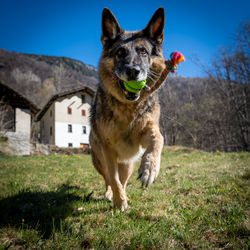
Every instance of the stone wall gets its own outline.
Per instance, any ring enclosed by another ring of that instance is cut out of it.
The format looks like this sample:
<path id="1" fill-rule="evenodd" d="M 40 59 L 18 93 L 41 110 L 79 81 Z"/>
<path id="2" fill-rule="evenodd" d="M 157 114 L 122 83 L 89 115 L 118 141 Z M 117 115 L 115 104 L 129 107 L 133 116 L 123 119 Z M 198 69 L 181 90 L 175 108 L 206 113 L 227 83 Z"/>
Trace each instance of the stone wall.
<path id="1" fill-rule="evenodd" d="M 3 135 L 0 135 L 0 153 L 2 153 L 8 155 L 15 155 L 19 156 L 30 155 L 40 155 L 61 154 L 69 155 L 78 154 L 89 154 L 91 149 L 87 148 L 61 148 L 53 145 L 36 143 L 30 143 L 29 135 L 22 133 L 12 132 L 8 132 Z"/>
<path id="2" fill-rule="evenodd" d="M 54 145 L 43 144 L 37 143 L 32 143 L 31 146 L 31 154 L 34 155 L 41 155 L 60 154 L 71 155 L 76 154 L 90 154 L 90 149 L 88 148 L 61 148 Z"/>
<path id="3" fill-rule="evenodd" d="M 0 152 L 4 154 L 11 155 L 30 155 L 30 135 L 26 133 L 18 132 L 7 132 L 0 136 Z"/>

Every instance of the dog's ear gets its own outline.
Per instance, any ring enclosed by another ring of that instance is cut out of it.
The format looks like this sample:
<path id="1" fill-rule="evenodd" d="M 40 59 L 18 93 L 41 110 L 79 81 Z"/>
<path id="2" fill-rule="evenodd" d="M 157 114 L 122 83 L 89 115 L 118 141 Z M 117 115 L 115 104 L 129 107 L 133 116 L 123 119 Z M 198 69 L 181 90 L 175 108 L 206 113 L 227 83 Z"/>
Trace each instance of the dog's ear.
<path id="1" fill-rule="evenodd" d="M 143 29 L 143 31 L 146 36 L 160 44 L 163 42 L 164 36 L 165 17 L 165 15 L 164 8 L 160 7 L 162 8 L 157 9 L 153 16 L 146 27 L 146 28 Z"/>
<path id="2" fill-rule="evenodd" d="M 101 41 L 104 46 L 107 42 L 108 42 L 115 39 L 122 31 L 122 30 L 117 20 L 113 14 L 108 8 L 104 8 L 102 15 L 102 30 Z"/>

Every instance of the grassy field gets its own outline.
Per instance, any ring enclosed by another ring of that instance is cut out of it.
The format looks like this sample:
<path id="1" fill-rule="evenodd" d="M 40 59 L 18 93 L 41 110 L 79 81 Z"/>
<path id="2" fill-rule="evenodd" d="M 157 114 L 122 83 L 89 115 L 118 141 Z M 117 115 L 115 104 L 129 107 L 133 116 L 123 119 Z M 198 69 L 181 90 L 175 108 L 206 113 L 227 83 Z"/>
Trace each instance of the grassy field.
<path id="1" fill-rule="evenodd" d="M 207 153 L 179 147 L 166 147 L 162 155 L 162 161 L 160 174 L 156 182 L 147 189 L 142 187 L 137 179 L 137 170 L 133 175 L 127 189 L 129 200 L 130 209 L 123 213 L 113 209 L 111 203 L 102 200 L 104 192 L 104 183 L 101 176 L 93 169 L 89 155 L 64 156 L 60 155 L 24 157 L 12 157 L 0 156 L 0 249 L 121 249 L 248 249 L 249 245 L 250 216 L 249 201 L 250 153 Z"/>

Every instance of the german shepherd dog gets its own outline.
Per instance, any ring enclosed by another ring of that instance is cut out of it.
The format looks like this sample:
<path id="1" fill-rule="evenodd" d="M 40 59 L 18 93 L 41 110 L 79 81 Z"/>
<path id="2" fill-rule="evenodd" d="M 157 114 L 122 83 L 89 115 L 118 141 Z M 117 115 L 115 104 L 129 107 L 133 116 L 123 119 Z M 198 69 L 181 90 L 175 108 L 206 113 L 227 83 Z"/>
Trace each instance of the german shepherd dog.
<path id="1" fill-rule="evenodd" d="M 90 139 L 92 159 L 94 165 L 97 170 L 103 177 L 105 181 L 106 187 L 105 199 L 113 200 L 114 206 L 124 211 L 128 208 L 126 192 L 126 187 L 133 170 L 135 162 L 139 160 L 142 150 L 144 150 L 140 167 L 138 171 L 139 175 L 138 178 L 145 187 L 153 183 L 159 172 L 160 166 L 161 153 L 164 141 L 159 129 L 159 123 L 160 109 L 157 92 L 149 94 L 143 89 L 138 93 L 129 92 L 124 86 L 124 81 L 129 81 L 133 80 L 138 82 L 147 79 L 147 86 L 152 86 L 159 77 L 165 67 L 163 54 L 162 50 L 163 34 L 165 19 L 164 9 L 160 8 L 156 11 L 146 27 L 140 31 L 132 32 L 123 30 L 110 10 L 105 8 L 102 14 L 102 30 L 101 41 L 103 45 L 103 50 L 99 65 L 99 70 L 100 82 L 91 111 L 91 130 Z"/>

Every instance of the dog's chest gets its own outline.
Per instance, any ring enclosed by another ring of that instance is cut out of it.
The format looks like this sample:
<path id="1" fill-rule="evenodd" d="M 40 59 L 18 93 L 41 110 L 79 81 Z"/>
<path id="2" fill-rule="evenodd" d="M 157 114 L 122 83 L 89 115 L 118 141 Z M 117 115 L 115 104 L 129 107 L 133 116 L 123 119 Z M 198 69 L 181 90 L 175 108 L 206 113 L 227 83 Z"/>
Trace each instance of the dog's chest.
<path id="1" fill-rule="evenodd" d="M 111 148 L 116 151 L 118 157 L 121 161 L 126 160 L 128 160 L 137 156 L 140 150 L 140 142 L 141 126 L 138 126 L 138 123 L 134 124 L 128 124 L 124 122 L 114 119 L 107 124 L 106 129 L 105 138 Z"/>

